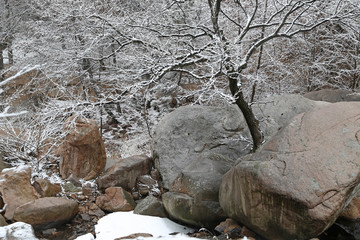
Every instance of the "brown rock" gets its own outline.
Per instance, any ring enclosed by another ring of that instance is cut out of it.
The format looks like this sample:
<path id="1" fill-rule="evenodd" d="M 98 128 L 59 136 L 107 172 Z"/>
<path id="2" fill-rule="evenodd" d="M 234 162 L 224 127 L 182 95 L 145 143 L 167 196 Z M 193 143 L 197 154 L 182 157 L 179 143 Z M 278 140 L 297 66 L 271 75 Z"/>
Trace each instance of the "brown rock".
<path id="1" fill-rule="evenodd" d="M 136 234 L 132 234 L 124 237 L 116 238 L 113 240 L 129 239 L 137 239 L 139 237 L 144 238 L 149 237 L 153 237 L 153 235 L 152 234 L 144 233 L 134 233 Z"/>
<path id="2" fill-rule="evenodd" d="M 88 212 L 88 214 L 92 216 L 101 217 L 105 216 L 104 210 L 103 212 L 95 203 L 91 203 L 93 204 L 90 204 Z"/>
<path id="3" fill-rule="evenodd" d="M 4 226 L 8 225 L 4 217 L 0 214 L 0 226 Z"/>
<path id="4" fill-rule="evenodd" d="M 72 116 L 65 121 L 65 129 L 69 132 L 65 138 L 64 144 L 62 146 L 60 152 L 61 157 L 60 168 L 60 173 L 63 179 L 68 178 L 72 173 L 75 178 L 83 178 L 86 180 L 92 179 L 98 176 L 104 170 L 106 162 L 106 156 L 104 144 L 97 125 L 95 121 L 91 119 L 76 118 L 76 116 Z"/>
<path id="5" fill-rule="evenodd" d="M 24 222 L 31 224 L 34 228 L 41 229 L 45 229 L 53 227 L 59 226 L 71 220 L 77 214 L 78 210 L 78 204 L 74 201 L 62 198 L 50 197 L 42 198 L 27 203 L 16 208 L 14 215 L 14 220 Z"/>
<path id="6" fill-rule="evenodd" d="M 105 190 L 105 194 L 98 197 L 97 197 L 96 201 L 96 205 L 100 207 L 103 210 L 111 212 L 122 211 L 130 211 L 134 209 L 136 205 L 132 197 L 132 195 L 120 187 L 110 187 Z"/>
<path id="7" fill-rule="evenodd" d="M 344 210 L 341 214 L 340 217 L 345 218 L 345 219 L 354 221 L 355 220 L 360 219 L 360 198 L 358 197 L 354 197 L 347 207 Z"/>
<path id="8" fill-rule="evenodd" d="M 297 115 L 293 120 L 258 151 L 241 159 L 237 165 L 224 175 L 220 189 L 219 199 L 222 207 L 229 217 L 245 224 L 259 234 L 270 239 L 308 239 L 319 235 L 333 224 L 344 208 L 356 194 L 359 188 L 360 180 L 360 142 L 355 136 L 360 130 L 360 102 L 340 102 L 317 107 L 305 113 Z"/>
<path id="9" fill-rule="evenodd" d="M 17 207 L 31 201 L 38 199 L 40 196 L 30 182 L 31 173 L 31 169 L 27 167 L 19 167 L 17 168 L 13 168 L 5 169 L 1 172 L 0 177 L 0 192 L 2 196 L 3 200 L 6 204 L 6 211 L 4 216 L 8 221 L 13 219 L 14 212 Z"/>
<path id="10" fill-rule="evenodd" d="M 42 197 L 52 197 L 61 192 L 61 188 L 60 184 L 52 184 L 49 180 L 45 179 L 37 179 L 33 184 L 33 185 L 36 190 L 41 196 Z"/>
<path id="11" fill-rule="evenodd" d="M 241 235 L 248 237 L 256 238 L 256 234 L 245 226 L 243 226 L 241 231 Z"/>
<path id="12" fill-rule="evenodd" d="M 237 222 L 230 218 L 225 219 L 227 220 L 221 222 L 220 224 L 215 227 L 215 230 L 220 233 L 225 233 L 225 230 L 229 228 L 231 226 L 236 226 L 240 227 L 237 223 Z"/>
<path id="13" fill-rule="evenodd" d="M 116 186 L 121 187 L 127 190 L 127 191 L 131 191 L 135 186 L 137 177 L 147 174 L 151 170 L 152 162 L 150 158 L 144 155 L 138 155 L 123 159 L 122 159 L 114 164 L 113 166 L 108 169 L 101 175 L 97 181 L 99 189 L 103 190 L 107 188 Z"/>

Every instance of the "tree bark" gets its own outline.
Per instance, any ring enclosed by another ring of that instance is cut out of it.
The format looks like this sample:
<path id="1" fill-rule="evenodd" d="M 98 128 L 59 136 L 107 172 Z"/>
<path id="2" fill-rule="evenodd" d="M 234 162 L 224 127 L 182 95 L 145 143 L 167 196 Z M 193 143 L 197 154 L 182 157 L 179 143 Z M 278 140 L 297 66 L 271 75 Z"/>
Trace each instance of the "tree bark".
<path id="1" fill-rule="evenodd" d="M 251 108 L 247 102 L 244 98 L 244 96 L 237 84 L 238 82 L 237 78 L 234 78 L 230 76 L 228 76 L 229 86 L 230 90 L 236 101 L 236 104 L 240 109 L 243 114 L 250 131 L 253 141 L 253 147 L 252 152 L 255 152 L 261 145 L 263 141 L 263 136 L 261 132 L 258 119 L 255 116 Z"/>

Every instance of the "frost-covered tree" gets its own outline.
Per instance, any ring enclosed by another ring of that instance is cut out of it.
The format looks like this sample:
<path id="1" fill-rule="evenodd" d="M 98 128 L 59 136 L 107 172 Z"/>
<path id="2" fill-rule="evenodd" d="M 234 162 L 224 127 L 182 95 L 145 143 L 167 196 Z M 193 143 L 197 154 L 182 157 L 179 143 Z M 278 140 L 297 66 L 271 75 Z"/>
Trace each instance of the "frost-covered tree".
<path id="1" fill-rule="evenodd" d="M 150 128 L 169 107 L 192 102 L 203 104 L 236 103 L 245 116 L 254 140 L 254 150 L 260 146 L 262 137 L 257 120 L 251 110 L 251 103 L 261 96 L 271 93 L 302 91 L 307 88 L 312 89 L 329 84 L 335 85 L 343 81 L 356 87 L 358 83 L 358 36 L 359 5 L 349 0 L 318 1 L 314 0 L 266 0 L 262 1 L 214 0 L 203 1 L 197 0 L 180 1 L 170 0 L 145 1 L 129 0 L 102 0 L 90 1 L 39 0 L 27 2 L 27 12 L 13 34 L 12 48 L 14 53 L 14 65 L 6 70 L 5 81 L 30 69 L 31 77 L 14 87 L 7 84 L 1 85 L 4 106 L 14 106 L 15 101 L 24 101 L 24 96 L 32 96 L 26 100 L 29 104 L 11 111 L 29 111 L 26 115 L 13 118 L 6 122 L 7 129 L 32 129 L 25 140 L 20 140 L 15 133 L 15 139 L 23 146 L 29 143 L 20 153 L 23 158 L 34 156 L 50 156 L 52 148 L 47 148 L 50 138 L 57 144 L 61 141 L 60 127 L 63 120 L 74 114 L 97 119 L 101 127 L 113 134 L 103 134 L 110 141 L 115 134 L 124 139 L 143 132 L 151 133 Z M 49 154 L 43 154 L 45 148 Z"/>
<path id="2" fill-rule="evenodd" d="M 275 0 L 261 1 L 232 1 L 211 0 L 207 2 L 191 1 L 170 1 L 168 7 L 159 12 L 160 17 L 148 17 L 142 24 L 138 24 L 138 29 L 147 31 L 149 36 L 157 37 L 162 46 L 157 48 L 164 50 L 159 53 L 159 62 L 151 69 L 152 81 L 156 81 L 170 72 L 178 72 L 196 79 L 208 82 L 203 90 L 208 90 L 207 85 L 214 89 L 217 82 L 227 82 L 235 103 L 239 106 L 248 124 L 254 143 L 253 149 L 255 150 L 261 145 L 262 137 L 258 121 L 254 115 L 249 104 L 246 99 L 243 91 L 244 71 L 257 61 L 253 59 L 265 44 L 273 43 L 278 39 L 291 39 L 297 35 L 309 32 L 326 23 L 331 23 L 354 16 L 353 9 L 348 9 L 347 1 L 317 1 L 313 0 L 303 1 L 279 1 Z M 135 27 L 135 23 L 130 23 Z"/>

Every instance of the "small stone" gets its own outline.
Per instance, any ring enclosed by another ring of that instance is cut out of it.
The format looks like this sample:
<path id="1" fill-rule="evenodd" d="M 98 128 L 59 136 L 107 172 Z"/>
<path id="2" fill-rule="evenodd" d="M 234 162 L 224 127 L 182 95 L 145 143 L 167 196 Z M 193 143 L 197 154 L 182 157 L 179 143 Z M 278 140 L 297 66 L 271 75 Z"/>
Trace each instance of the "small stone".
<path id="1" fill-rule="evenodd" d="M 136 204 L 131 194 L 124 190 L 123 188 L 119 187 L 110 187 L 105 190 L 105 194 L 98 197 L 97 197 L 96 201 L 96 205 L 100 207 L 103 210 L 110 211 L 108 212 L 125 211 L 129 211 L 134 210 Z"/>
<path id="2" fill-rule="evenodd" d="M 8 225 L 4 217 L 0 214 L 0 226 L 4 226 Z"/>
<path id="3" fill-rule="evenodd" d="M 232 226 L 237 225 L 236 221 L 232 220 L 234 219 L 228 218 L 226 220 L 221 222 L 220 224 L 215 227 L 215 230 L 220 233 L 225 233 L 225 229 L 226 229 L 230 226 Z"/>
<path id="4" fill-rule="evenodd" d="M 81 192 L 82 190 L 82 188 L 80 187 L 75 186 L 72 182 L 66 182 L 63 186 L 65 192 L 68 192 L 72 193 L 77 192 Z"/>
<path id="5" fill-rule="evenodd" d="M 352 220 L 352 221 L 356 220 L 360 218 L 360 198 L 358 197 L 354 197 L 353 199 L 343 211 L 340 216 L 341 217 L 348 220 Z"/>
<path id="6" fill-rule="evenodd" d="M 138 203 L 134 210 L 134 213 L 137 214 L 152 216 L 165 217 L 167 217 L 167 215 L 164 207 L 162 201 L 153 196 L 149 195 L 151 196 L 148 196 L 144 199 Z"/>
<path id="7" fill-rule="evenodd" d="M 135 200 L 139 200 L 141 197 L 140 193 L 138 192 L 133 192 L 131 193 L 134 199 Z"/>
<path id="8" fill-rule="evenodd" d="M 89 215 L 98 217 L 102 217 L 106 215 L 105 214 L 95 203 L 92 203 L 89 207 Z"/>
<path id="9" fill-rule="evenodd" d="M 149 237 L 153 237 L 153 235 L 152 234 L 144 233 L 135 233 L 137 234 L 132 234 L 124 237 L 116 238 L 113 240 L 129 239 L 136 239 L 140 237 L 143 238 Z"/>
<path id="10" fill-rule="evenodd" d="M 248 237 L 252 237 L 254 238 L 256 237 L 256 233 L 252 232 L 251 230 L 244 226 L 243 226 L 241 231 L 241 235 Z"/>
<path id="11" fill-rule="evenodd" d="M 91 219 L 89 214 L 80 214 L 81 218 L 85 221 L 90 221 Z"/>
<path id="12" fill-rule="evenodd" d="M 89 187 L 84 186 L 86 187 L 82 187 L 82 191 L 85 196 L 92 196 L 93 192 L 93 188 Z"/>
<path id="13" fill-rule="evenodd" d="M 50 228 L 45 230 L 44 230 L 41 232 L 45 235 L 51 235 L 58 230 L 55 228 Z"/>
<path id="14" fill-rule="evenodd" d="M 152 169 L 150 174 L 153 179 L 157 181 L 161 181 L 161 177 L 160 173 L 158 169 Z"/>
<path id="15" fill-rule="evenodd" d="M 86 196 L 82 195 L 80 195 L 80 197 L 79 195 L 77 199 L 81 201 L 84 201 L 88 198 Z"/>
<path id="16" fill-rule="evenodd" d="M 52 184 L 49 180 L 45 179 L 37 179 L 33 184 L 33 185 L 36 190 L 41 196 L 42 197 L 53 197 L 57 195 L 57 194 L 61 192 L 61 188 L 60 184 Z"/>

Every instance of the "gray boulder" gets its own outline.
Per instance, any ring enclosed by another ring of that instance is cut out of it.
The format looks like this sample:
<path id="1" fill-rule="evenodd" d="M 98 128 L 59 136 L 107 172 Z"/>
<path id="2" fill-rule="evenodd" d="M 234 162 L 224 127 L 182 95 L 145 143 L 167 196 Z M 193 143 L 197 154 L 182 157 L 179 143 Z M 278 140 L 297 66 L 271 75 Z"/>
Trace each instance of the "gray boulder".
<path id="1" fill-rule="evenodd" d="M 219 197 L 220 204 L 228 216 L 246 225 L 253 230 L 269 239 L 307 239 L 317 236 L 332 225 L 342 211 L 349 203 L 359 190 L 360 178 L 360 103 L 352 102 L 350 103 L 341 103 L 327 104 L 298 115 L 284 128 L 263 146 L 260 151 L 242 158 L 237 165 L 224 175 L 221 185 Z"/>
<path id="2" fill-rule="evenodd" d="M 135 208 L 134 211 L 135 214 L 146 215 L 150 216 L 167 217 L 167 215 L 162 201 L 155 197 L 151 195 L 149 195 L 138 203 Z"/>
<path id="3" fill-rule="evenodd" d="M 309 99 L 317 101 L 324 101 L 333 103 L 337 102 L 341 102 L 346 101 L 344 102 L 355 101 L 360 101 L 360 95 L 354 92 L 348 90 L 336 89 L 321 89 L 323 90 L 314 91 L 304 94 L 303 96 Z"/>
<path id="4" fill-rule="evenodd" d="M 153 155 L 155 166 L 161 174 L 164 186 L 168 189 L 177 176 L 187 167 L 191 164 L 196 163 L 201 156 L 214 154 L 223 156 L 226 165 L 230 167 L 237 158 L 246 154 L 249 152 L 249 135 L 244 131 L 246 124 L 240 111 L 235 105 L 229 105 L 231 106 L 217 107 L 191 106 L 181 107 L 164 117 L 159 123 L 155 131 L 153 138 Z"/>
<path id="5" fill-rule="evenodd" d="M 236 106 L 215 107 L 190 106 L 179 108 L 162 119 L 155 131 L 153 149 L 153 154 L 155 165 L 162 177 L 164 187 L 171 190 L 163 196 L 164 206 L 170 217 L 186 223 L 203 227 L 214 225 L 225 218 L 218 202 L 218 192 L 222 175 L 231 168 L 238 157 L 246 154 L 250 151 L 248 133 L 244 130 L 246 126 L 241 113 Z M 185 204 L 176 204 L 181 202 Z"/>
<path id="6" fill-rule="evenodd" d="M 281 130 L 281 128 L 287 125 L 292 118 L 301 113 L 308 111 L 317 106 L 329 104 L 324 102 L 319 102 L 311 100 L 300 95 L 290 94 L 285 94 L 283 95 L 271 96 L 260 101 L 252 106 L 254 113 L 257 117 L 260 122 L 260 127 L 264 135 L 265 141 L 269 140 L 269 139 Z"/>
<path id="7" fill-rule="evenodd" d="M 235 105 L 221 107 L 193 106 L 181 107 L 163 118 L 156 129 L 153 140 L 153 155 L 155 166 L 162 176 L 164 187 L 171 191 L 163 197 L 164 206 L 171 218 L 190 224 L 202 227 L 212 227 L 222 221 L 226 216 L 219 205 L 218 198 L 219 189 L 222 176 L 232 167 L 237 159 L 249 153 L 251 146 L 250 134 L 242 114 Z M 315 106 L 323 104 L 310 100 L 298 95 L 285 95 L 268 98 L 253 106 L 254 111 L 261 122 L 261 126 L 267 140 L 283 127 L 293 117 L 299 113 L 310 110 Z M 190 210 L 196 208 L 202 209 L 200 211 Z"/>

